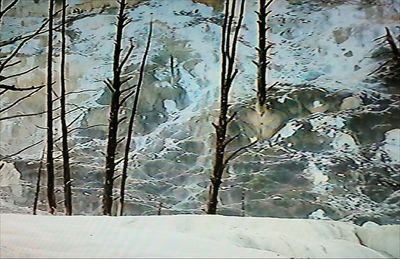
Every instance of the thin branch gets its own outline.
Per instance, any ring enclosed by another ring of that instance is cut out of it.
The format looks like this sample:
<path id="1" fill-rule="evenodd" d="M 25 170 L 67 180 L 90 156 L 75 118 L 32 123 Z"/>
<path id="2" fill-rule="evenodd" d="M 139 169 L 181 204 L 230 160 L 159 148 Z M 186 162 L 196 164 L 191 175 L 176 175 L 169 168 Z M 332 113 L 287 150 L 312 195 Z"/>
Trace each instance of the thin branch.
<path id="1" fill-rule="evenodd" d="M 387 61 L 383 63 L 377 68 L 371 72 L 366 75 L 369 76 L 379 71 L 385 66 L 390 63 L 390 60 Z"/>
<path id="2" fill-rule="evenodd" d="M 121 90 L 121 94 L 122 94 L 131 90 L 132 90 L 137 87 L 136 83 L 135 85 L 129 87 L 125 89 Z M 129 77 L 129 80 L 133 78 L 131 77 Z M 126 81 L 128 80 L 123 80 Z"/>
<path id="3" fill-rule="evenodd" d="M 68 91 L 70 92 L 66 93 L 66 95 L 77 94 L 87 92 L 96 92 L 99 90 L 91 89 L 83 89 L 85 90 L 72 91 Z"/>
<path id="4" fill-rule="evenodd" d="M 80 114 L 67 125 L 67 129 L 68 128 L 74 124 L 83 114 L 82 112 L 81 114 Z"/>
<path id="5" fill-rule="evenodd" d="M 120 174 L 115 176 L 112 178 L 112 181 L 114 181 L 123 175 Z"/>
<path id="6" fill-rule="evenodd" d="M 40 34 L 43 29 L 47 24 L 49 21 L 49 19 L 41 25 L 35 32 L 30 35 L 30 37 L 25 38 L 11 53 L 5 60 L 1 62 L 0 67 L 0 73 L 4 70 L 6 65 L 11 61 L 25 44 L 30 40 L 39 34 Z"/>
<path id="7" fill-rule="evenodd" d="M 2 160 L 6 160 L 15 156 L 29 149 L 38 145 L 44 141 L 44 139 L 41 140 L 30 145 L 12 154 L 6 156 L 2 158 Z"/>
<path id="8" fill-rule="evenodd" d="M 74 112 L 78 110 L 81 110 L 81 107 L 77 107 L 75 108 L 70 110 L 64 113 L 66 114 L 63 115 L 66 115 L 70 113 Z M 56 116 L 53 118 L 53 122 L 54 121 L 58 119 L 61 118 L 62 114 L 60 113 L 61 114 Z"/>
<path id="9" fill-rule="evenodd" d="M 217 130 L 219 128 L 218 125 L 213 122 L 211 123 L 213 127 Z"/>
<path id="10" fill-rule="evenodd" d="M 125 158 L 121 158 L 115 162 L 115 164 L 116 166 L 120 164 L 124 159 Z"/>
<path id="11" fill-rule="evenodd" d="M 127 118 L 127 116 L 123 116 L 125 117 L 120 118 L 117 123 L 118 124 L 119 124 L 126 120 Z"/>
<path id="12" fill-rule="evenodd" d="M 35 113 L 19 114 L 4 117 L 0 117 L 0 121 L 12 119 L 18 118 L 25 117 L 35 116 L 47 113 L 47 111 L 43 111 Z"/>
<path id="13" fill-rule="evenodd" d="M 226 147 L 228 145 L 234 140 L 238 138 L 240 135 L 241 134 L 236 134 L 236 135 L 226 140 L 223 145 Z"/>
<path id="14" fill-rule="evenodd" d="M 122 107 L 127 100 L 133 95 L 134 95 L 136 91 L 131 91 L 131 92 L 127 94 L 127 95 L 123 97 L 121 101 L 119 102 L 119 106 Z"/>
<path id="15" fill-rule="evenodd" d="M 108 79 L 104 80 L 105 85 L 107 86 L 112 93 L 116 91 L 115 90 L 113 87 L 113 83 Z"/>
<path id="16" fill-rule="evenodd" d="M 43 30 L 46 25 L 49 21 L 48 17 L 47 19 L 44 20 L 42 25 L 44 25 L 39 31 L 38 33 L 38 30 L 36 30 L 25 35 L 19 35 L 15 37 L 11 38 L 7 40 L 4 40 L 0 42 L 0 47 L 7 46 L 5 45 L 10 45 L 22 40 L 26 40 L 28 41 L 33 38 L 44 33 L 46 33 L 50 30 L 47 30 L 49 29 Z M 61 9 L 59 10 L 53 14 L 53 17 L 57 16 L 63 9 Z M 54 27 L 54 30 L 57 30 L 62 25 L 58 25 Z M 8 66 L 4 67 L 5 68 Z"/>
<path id="17" fill-rule="evenodd" d="M 230 55 L 231 58 L 234 58 L 236 54 L 236 49 L 239 36 L 240 29 L 243 21 L 244 16 L 245 0 L 242 0 L 241 3 L 239 14 L 239 19 L 234 33 L 233 42 Z M 231 70 L 227 72 L 230 74 L 233 71 Z"/>
<path id="18" fill-rule="evenodd" d="M 125 84 L 127 82 L 133 78 L 130 76 L 127 77 L 127 78 L 121 81 L 121 85 Z M 121 94 L 123 91 L 125 90 L 121 90 Z"/>
<path id="19" fill-rule="evenodd" d="M 275 86 L 279 84 L 278 80 L 277 82 L 273 83 L 272 85 L 268 87 L 267 91 L 268 91 L 272 90 Z"/>
<path id="20" fill-rule="evenodd" d="M 258 140 L 254 141 L 250 143 L 249 144 L 239 148 L 228 156 L 225 160 L 223 166 L 223 168 L 225 168 L 229 162 L 231 160 L 235 158 L 240 152 L 245 150 L 252 146 L 258 142 Z"/>
<path id="21" fill-rule="evenodd" d="M 233 80 L 234 80 L 238 73 L 238 71 L 236 68 L 234 72 L 230 77 L 229 76 L 227 80 L 227 84 L 226 86 L 228 90 L 231 88 Z"/>
<path id="22" fill-rule="evenodd" d="M 2 10 L 0 10 L 0 22 L 2 18 L 13 6 L 15 6 L 19 0 L 16 0 L 12 1 L 7 7 Z"/>
<path id="23" fill-rule="evenodd" d="M 233 0 L 231 5 L 231 9 L 230 14 L 228 21 L 226 35 L 226 42 L 225 49 L 227 56 L 228 59 L 231 59 L 232 57 L 230 53 L 229 52 L 231 41 L 230 39 L 232 26 L 235 13 L 236 4 L 236 0 Z"/>
<path id="24" fill-rule="evenodd" d="M 226 50 L 226 44 L 229 44 L 229 41 L 226 39 L 227 35 L 227 27 L 229 12 L 229 8 L 230 0 L 226 0 L 225 4 L 224 23 L 223 21 L 222 32 L 221 46 L 222 62 L 221 81 L 221 86 L 225 84 L 226 74 L 226 73 L 227 53 L 230 51 Z M 221 87 L 221 95 L 223 90 Z"/>
<path id="25" fill-rule="evenodd" d="M 34 67 L 29 69 L 22 72 L 7 76 L 4 76 L 0 77 L 0 81 L 1 81 L 15 77 L 23 75 L 28 73 L 38 68 L 38 66 L 36 66 Z"/>
<path id="26" fill-rule="evenodd" d="M 72 103 L 66 103 L 66 105 L 73 106 L 79 109 L 83 112 L 85 112 L 89 109 L 86 107 L 82 106 Z"/>
<path id="27" fill-rule="evenodd" d="M 69 130 L 68 129 L 68 133 L 75 132 L 73 131 L 80 130 L 84 130 L 96 127 L 106 127 L 109 125 L 101 124 L 95 124 L 97 125 L 92 125 L 84 127 L 79 127 L 73 128 Z"/>
<path id="28" fill-rule="evenodd" d="M 234 112 L 227 121 L 226 123 L 228 124 L 237 116 L 237 112 Z"/>
<path id="29" fill-rule="evenodd" d="M 124 139 L 125 141 L 126 137 L 123 137 L 121 138 L 116 142 L 118 146 L 121 142 L 123 142 Z"/>
<path id="30" fill-rule="evenodd" d="M 119 69 L 121 72 L 125 64 L 131 55 L 134 48 L 134 46 L 132 42 L 131 41 L 128 51 L 125 56 L 122 60 L 119 67 Z M 122 82 L 121 83 L 122 85 Z"/>
<path id="31" fill-rule="evenodd" d="M 2 109 L 0 109 L 0 113 L 2 113 L 8 110 L 16 105 L 22 101 L 30 97 L 36 93 L 41 90 L 42 87 L 44 87 L 44 85 L 40 88 L 38 88 L 34 91 L 30 93 L 25 96 L 18 99 L 11 104 Z"/>
<path id="32" fill-rule="evenodd" d="M 19 60 L 17 61 L 16 61 L 12 63 L 7 64 L 4 68 L 6 68 L 14 66 L 22 62 L 23 61 Z"/>
<path id="33" fill-rule="evenodd" d="M 0 89 L 5 89 L 5 91 L 11 90 L 12 91 L 25 91 L 34 90 L 39 88 L 43 88 L 44 86 L 45 85 L 35 86 L 20 88 L 18 88 L 13 85 L 12 86 L 8 85 L 4 85 L 0 84 Z"/>

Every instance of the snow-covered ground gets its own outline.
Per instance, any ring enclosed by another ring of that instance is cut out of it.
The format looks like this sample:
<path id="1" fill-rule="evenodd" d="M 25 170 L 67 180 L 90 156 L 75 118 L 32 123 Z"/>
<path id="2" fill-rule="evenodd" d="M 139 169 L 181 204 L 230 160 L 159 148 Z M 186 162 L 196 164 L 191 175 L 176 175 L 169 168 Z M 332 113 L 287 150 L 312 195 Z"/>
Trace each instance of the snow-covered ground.
<path id="1" fill-rule="evenodd" d="M 0 226 L 0 258 L 24 258 L 28 257 L 45 258 L 74 258 L 78 257 L 103 258 L 161 258 L 165 257 L 176 258 L 180 257 L 191 258 L 291 258 L 399 258 L 400 225 L 380 226 L 370 223 L 361 227 L 341 222 L 314 220 L 238 217 L 194 215 L 116 217 L 66 216 L 34 216 L 11 214 L 2 214 Z"/>

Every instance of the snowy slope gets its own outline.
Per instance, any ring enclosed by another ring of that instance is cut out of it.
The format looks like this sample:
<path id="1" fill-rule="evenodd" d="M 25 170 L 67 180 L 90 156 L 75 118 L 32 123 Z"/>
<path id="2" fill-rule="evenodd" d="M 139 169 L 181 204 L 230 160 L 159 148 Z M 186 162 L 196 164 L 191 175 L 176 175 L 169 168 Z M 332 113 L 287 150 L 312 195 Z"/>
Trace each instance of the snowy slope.
<path id="1" fill-rule="evenodd" d="M 398 82 L 387 88 L 385 82 L 367 75 L 384 61 L 376 57 L 376 38 L 383 35 L 386 26 L 397 36 L 400 32 L 398 27 L 400 0 L 357 1 L 347 0 L 278 0 L 273 4 L 270 22 L 273 47 L 269 81 L 281 83 L 268 94 L 272 108 L 261 117 L 254 110 L 254 93 L 255 67 L 251 62 L 255 58 L 256 32 L 256 0 L 247 0 L 245 20 L 238 49 L 238 77 L 232 90 L 232 109 L 239 112 L 228 133 L 232 136 L 240 133 L 240 139 L 229 147 L 230 152 L 256 138 L 260 139 L 260 145 L 231 162 L 224 179 L 220 194 L 219 213 L 225 215 L 241 215 L 242 194 L 245 190 L 246 215 L 257 216 L 305 218 L 325 218 L 356 222 L 400 223 L 400 205 L 400 116 Z M 126 28 L 124 45 L 132 38 L 136 47 L 126 73 L 136 77 L 152 12 L 154 23 L 154 35 L 131 146 L 133 158 L 129 166 L 125 210 L 126 215 L 155 215 L 160 201 L 164 205 L 163 214 L 201 213 L 206 200 L 215 140 L 211 123 L 217 116 L 220 63 L 221 10 L 200 3 L 223 2 L 214 0 L 143 0 L 140 5 L 128 9 L 133 22 Z M 104 175 L 104 152 L 106 145 L 109 92 L 102 81 L 110 75 L 115 25 L 116 2 L 112 0 L 71 0 L 71 13 L 76 8 L 83 10 L 82 17 L 67 26 L 68 42 L 68 91 L 78 91 L 68 96 L 69 109 L 82 108 L 70 114 L 68 122 L 79 116 L 73 127 L 102 126 L 74 131 L 70 134 L 74 215 L 101 215 L 101 199 Z M 11 158 L 3 158 L 45 138 L 45 115 L 0 121 L 0 164 L 8 162 L 0 173 L 0 208 L 6 212 L 30 212 L 32 204 L 42 144 L 36 145 Z M 0 40 L 7 39 L 23 31 L 30 31 L 40 24 L 47 11 L 46 1 L 20 1 L 19 7 L 4 19 Z M 39 64 L 38 70 L 13 82 L 17 85 L 41 84 L 45 82 L 46 38 L 44 34 L 22 48 L 21 65 L 9 75 Z M 44 91 L 20 103 L 0 117 L 44 111 Z M 11 104 L 19 95 L 7 93 L 0 99 L 0 107 Z M 46 212 L 45 190 L 41 192 L 39 202 L 39 210 Z M 57 201 L 63 200 L 63 190 L 61 181 L 56 183 Z M 105 2 L 115 7 L 98 13 Z M 174 59 L 175 75 L 170 72 L 170 56 Z M 11 48 L 1 48 L 0 55 L 7 55 Z M 117 179 L 114 196 L 118 199 L 119 183 Z M 62 170 L 56 170 L 57 180 L 62 178 Z M 58 158 L 55 169 L 61 168 Z M 56 58 L 55 70 L 60 64 Z"/>
<path id="2" fill-rule="evenodd" d="M 24 257 L 35 258 L 74 258 L 78 257 L 105 258 L 147 258 L 182 257 L 199 258 L 203 257 L 224 258 L 330 258 L 392 258 L 400 255 L 397 245 L 400 235 L 400 226 L 373 226 L 359 227 L 346 223 L 327 221 L 264 218 L 250 218 L 215 216 L 182 216 L 116 217 L 96 217 L 80 216 L 72 217 L 36 216 L 1 214 L 0 247 L 1 258 L 19 258 Z M 379 239 L 385 246 L 377 246 L 370 238 Z M 358 238 L 355 233 L 363 232 Z"/>

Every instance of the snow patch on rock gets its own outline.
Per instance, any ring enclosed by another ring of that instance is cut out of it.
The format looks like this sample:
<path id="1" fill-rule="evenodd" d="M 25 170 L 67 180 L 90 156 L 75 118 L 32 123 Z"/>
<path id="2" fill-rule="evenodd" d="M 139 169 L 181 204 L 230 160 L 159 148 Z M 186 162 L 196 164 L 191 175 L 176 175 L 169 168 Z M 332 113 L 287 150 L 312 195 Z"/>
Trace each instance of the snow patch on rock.
<path id="1" fill-rule="evenodd" d="M 394 130 L 387 131 L 385 134 L 385 139 L 383 149 L 390 158 L 392 163 L 399 164 L 400 162 L 400 129 L 392 129 Z"/>

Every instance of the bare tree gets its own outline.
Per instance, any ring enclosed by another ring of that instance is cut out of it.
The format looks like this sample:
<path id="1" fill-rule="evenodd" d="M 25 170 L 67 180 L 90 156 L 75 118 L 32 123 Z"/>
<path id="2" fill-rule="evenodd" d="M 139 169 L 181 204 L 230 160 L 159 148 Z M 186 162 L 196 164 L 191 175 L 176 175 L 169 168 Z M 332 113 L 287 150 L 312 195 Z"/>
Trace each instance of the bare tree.
<path id="1" fill-rule="evenodd" d="M 1 116 L 0 121 L 5 120 L 29 116 L 35 116 L 43 114 L 47 114 L 47 156 L 46 164 L 48 176 L 47 189 L 47 193 L 49 204 L 49 212 L 53 214 L 56 208 L 56 204 L 54 190 L 54 159 L 52 155 L 54 142 L 53 137 L 53 127 L 52 125 L 55 118 L 53 118 L 53 111 L 57 109 L 53 109 L 53 105 L 54 101 L 52 97 L 53 92 L 52 85 L 53 85 L 52 78 L 53 32 L 55 28 L 53 24 L 53 18 L 60 12 L 65 10 L 65 7 L 57 12 L 54 12 L 54 0 L 49 0 L 49 14 L 47 19 L 42 23 L 40 27 L 33 32 L 24 35 L 20 35 L 0 42 L 0 46 L 16 44 L 10 54 L 5 57 L 0 59 L 0 96 L 10 91 L 24 93 L 29 92 L 17 99 L 7 106 L 0 109 L 0 113 L 7 112 L 21 102 L 29 98 L 47 85 L 47 98 L 46 102 L 48 107 L 47 111 L 37 112 L 26 114 L 19 114 L 8 116 Z M 7 80 L 22 76 L 34 71 L 38 66 L 16 73 L 4 75 L 6 74 L 6 70 L 21 63 L 20 59 L 16 61 L 18 54 L 28 41 L 43 33 L 49 32 L 48 39 L 48 47 L 47 60 L 48 64 L 47 69 L 47 81 L 46 85 L 22 87 L 13 85 L 7 82 Z M 14 0 L 4 9 L 0 9 L 0 19 L 13 7 L 18 3 L 18 0 Z M 6 156 L 7 158 L 17 155 L 26 150 L 43 142 L 42 140 L 26 147 L 13 154 Z M 48 30 L 44 29 L 48 24 Z"/>
<path id="2" fill-rule="evenodd" d="M 122 93 L 126 92 L 130 88 L 122 90 L 122 85 L 130 78 L 122 80 L 121 75 L 124 66 L 131 54 L 133 49 L 133 43 L 130 47 L 125 56 L 121 59 L 122 44 L 123 30 L 131 20 L 128 17 L 127 13 L 125 13 L 126 4 L 126 0 L 119 0 L 119 13 L 117 17 L 117 29 L 115 43 L 113 63 L 113 81 L 108 80 L 104 81 L 111 92 L 111 100 L 109 117 L 108 138 L 107 142 L 105 176 L 104 189 L 102 203 L 103 201 L 103 215 L 111 215 L 113 199 L 113 184 L 115 179 L 114 175 L 116 163 L 115 160 L 117 146 L 121 140 L 118 140 L 118 132 L 119 124 L 127 117 L 119 118 L 119 112 L 124 102 L 131 94 L 129 94 L 120 100 Z"/>
<path id="3" fill-rule="evenodd" d="M 127 176 L 127 172 L 129 160 L 130 143 L 132 138 L 134 121 L 137 110 L 141 87 L 143 82 L 146 60 L 149 52 L 151 41 L 153 27 L 153 23 L 151 20 L 149 27 L 149 31 L 145 51 L 141 62 L 138 81 L 135 91 L 135 95 L 129 122 L 124 154 L 122 172 L 121 182 L 120 197 L 120 216 L 123 216 L 124 204 L 125 188 Z"/>
<path id="4" fill-rule="evenodd" d="M 62 12 L 61 35 L 61 53 L 60 84 L 61 88 L 60 103 L 60 117 L 62 133 L 62 145 L 63 167 L 64 193 L 64 197 L 65 215 L 72 215 L 72 194 L 71 190 L 70 167 L 70 161 L 68 142 L 68 126 L 66 120 L 66 96 L 65 73 L 66 49 L 66 35 L 65 31 L 66 23 L 66 10 L 67 6 L 66 4 L 66 0 L 62 0 Z"/>
<path id="5" fill-rule="evenodd" d="M 255 63 L 257 67 L 257 104 L 259 109 L 263 114 L 265 107 L 267 91 L 267 81 L 266 77 L 267 67 L 269 63 L 267 60 L 267 54 L 272 45 L 267 41 L 267 32 L 269 28 L 267 25 L 267 18 L 271 11 L 267 11 L 268 7 L 272 4 L 273 0 L 259 0 L 259 9 L 257 13 L 258 19 L 258 47 L 256 48 L 258 55 L 258 59 Z"/>
<path id="6" fill-rule="evenodd" d="M 54 4 L 54 0 L 49 0 L 49 12 L 48 35 L 47 72 L 47 155 L 46 159 L 47 177 L 47 195 L 49 207 L 49 211 L 51 214 L 55 214 L 57 204 L 56 201 L 54 189 L 54 175 L 53 146 L 53 103 L 52 96 L 53 92 L 52 83 L 52 76 L 53 36 L 53 22 Z"/>
<path id="7" fill-rule="evenodd" d="M 231 156 L 225 157 L 226 146 L 238 136 L 236 136 L 229 138 L 227 135 L 227 125 L 234 119 L 235 115 L 228 117 L 229 101 L 229 92 L 231 88 L 238 71 L 235 67 L 235 61 L 237 44 L 244 14 L 245 0 L 241 0 L 239 12 L 235 29 L 233 28 L 236 9 L 236 0 L 234 0 L 230 4 L 230 0 L 226 0 L 225 5 L 225 11 L 222 29 L 221 54 L 222 54 L 222 65 L 220 87 L 220 105 L 218 123 L 213 125 L 216 131 L 216 149 L 215 153 L 213 171 L 210 178 L 211 182 L 207 206 L 207 214 L 216 214 L 217 208 L 219 187 L 220 189 L 222 175 L 227 164 L 241 149 L 231 154 Z M 231 40 L 231 34 L 233 31 L 233 37 Z"/>

